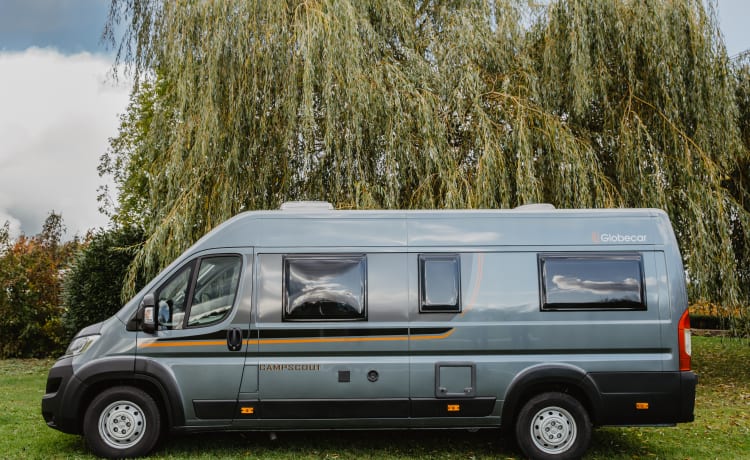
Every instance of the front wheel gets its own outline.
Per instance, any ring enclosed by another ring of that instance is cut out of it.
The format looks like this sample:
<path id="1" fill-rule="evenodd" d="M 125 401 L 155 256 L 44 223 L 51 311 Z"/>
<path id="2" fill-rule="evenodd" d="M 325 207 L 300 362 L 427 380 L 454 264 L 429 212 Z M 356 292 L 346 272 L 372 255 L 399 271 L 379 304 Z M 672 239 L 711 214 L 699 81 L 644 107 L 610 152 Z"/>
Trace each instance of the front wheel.
<path id="1" fill-rule="evenodd" d="M 592 429 L 588 413 L 578 400 L 567 394 L 555 392 L 548 392 L 533 397 L 522 407 L 517 419 L 515 429 L 517 442 L 525 455 L 532 459 L 539 460 L 556 460 L 577 459 L 583 456 L 589 445 L 591 437 Z"/>
<path id="2" fill-rule="evenodd" d="M 98 456 L 110 458 L 135 457 L 145 455 L 152 450 L 159 438 L 161 431 L 161 417 L 157 404 L 149 394 L 138 388 L 126 386 L 108 388 L 95 397 L 87 409 L 84 418 L 84 435 L 92 452 Z"/>

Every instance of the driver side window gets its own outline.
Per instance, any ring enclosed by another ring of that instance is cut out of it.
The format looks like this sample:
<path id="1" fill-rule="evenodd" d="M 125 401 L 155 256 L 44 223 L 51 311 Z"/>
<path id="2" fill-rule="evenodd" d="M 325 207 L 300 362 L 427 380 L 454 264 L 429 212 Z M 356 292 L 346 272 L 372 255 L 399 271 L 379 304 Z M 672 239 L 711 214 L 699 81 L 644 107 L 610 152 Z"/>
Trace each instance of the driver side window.
<path id="1" fill-rule="evenodd" d="M 183 329 L 185 311 L 187 306 L 187 298 L 194 262 L 193 262 L 183 268 L 175 275 L 162 287 L 158 290 L 158 319 L 159 329 Z"/>
<path id="2" fill-rule="evenodd" d="M 234 302 L 239 282 L 241 267 L 241 257 L 232 255 L 206 257 L 192 261 L 181 269 L 157 290 L 159 329 L 182 329 L 186 327 L 196 327 L 209 325 L 221 321 L 231 309 Z"/>

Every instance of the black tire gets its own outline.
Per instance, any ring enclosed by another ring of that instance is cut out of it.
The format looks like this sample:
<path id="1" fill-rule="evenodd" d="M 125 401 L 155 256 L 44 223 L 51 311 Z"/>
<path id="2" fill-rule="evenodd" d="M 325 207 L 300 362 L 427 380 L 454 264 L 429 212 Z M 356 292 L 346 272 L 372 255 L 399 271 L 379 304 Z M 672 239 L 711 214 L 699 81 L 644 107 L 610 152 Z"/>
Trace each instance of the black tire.
<path id="1" fill-rule="evenodd" d="M 520 448 L 527 457 L 536 460 L 564 460 L 581 458 L 589 447 L 592 431 L 590 418 L 586 410 L 578 400 L 567 394 L 556 392 L 549 392 L 537 395 L 524 404 L 517 417 L 515 427 L 516 440 Z"/>
<path id="2" fill-rule="evenodd" d="M 92 452 L 97 456 L 109 458 L 118 458 L 144 456 L 152 450 L 158 441 L 162 431 L 161 416 L 156 402 L 149 394 L 138 388 L 127 386 L 120 386 L 107 389 L 103 391 L 92 400 L 85 413 L 83 428 L 84 436 Z"/>

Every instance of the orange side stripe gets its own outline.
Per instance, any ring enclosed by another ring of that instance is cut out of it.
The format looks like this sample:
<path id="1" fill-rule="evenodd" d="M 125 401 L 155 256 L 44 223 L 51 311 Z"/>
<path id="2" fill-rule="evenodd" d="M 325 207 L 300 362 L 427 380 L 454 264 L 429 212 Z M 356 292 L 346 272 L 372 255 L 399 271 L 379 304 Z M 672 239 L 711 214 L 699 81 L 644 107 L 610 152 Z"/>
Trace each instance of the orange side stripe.
<path id="1" fill-rule="evenodd" d="M 286 344 L 309 343 L 331 343 L 354 342 L 385 341 L 400 341 L 407 340 L 408 336 L 396 336 L 394 337 L 369 337 L 365 338 L 351 337 L 314 338 L 290 339 L 261 339 L 256 342 L 260 344 Z M 248 339 L 247 343 L 253 343 L 254 341 Z"/>
<path id="2" fill-rule="evenodd" d="M 323 338 L 282 339 L 259 339 L 258 344 L 286 344 L 317 343 L 368 342 L 385 341 L 404 341 L 409 339 L 409 336 L 394 336 L 390 337 L 345 337 Z M 411 337 L 412 340 L 437 340 L 446 338 L 452 334 L 454 330 L 453 329 L 443 334 L 435 335 L 415 336 Z M 246 339 L 245 343 L 252 343 L 254 342 Z"/>
<path id="3" fill-rule="evenodd" d="M 452 335 L 455 330 L 456 329 L 451 329 L 447 332 L 439 335 L 423 335 L 425 336 L 420 335 L 411 337 L 412 340 L 437 340 L 444 339 Z"/>
<path id="4" fill-rule="evenodd" d="M 256 343 L 269 345 L 276 344 L 328 343 L 374 342 L 393 341 L 404 341 L 410 338 L 407 336 L 393 336 L 389 337 L 343 337 L 321 338 L 281 339 L 261 339 L 257 341 L 247 339 L 243 340 L 244 344 Z M 165 347 L 209 346 L 219 346 L 226 345 L 226 340 L 218 341 L 177 341 L 147 342 L 138 344 L 138 348 Z M 447 338 L 456 330 L 451 328 L 448 332 L 438 335 L 411 336 L 411 340 L 439 340 Z"/>
<path id="5" fill-rule="evenodd" d="M 209 346 L 226 345 L 226 340 L 222 340 L 218 341 L 173 341 L 151 342 L 142 343 L 138 344 L 138 348 L 163 347 L 176 347 L 199 346 Z"/>

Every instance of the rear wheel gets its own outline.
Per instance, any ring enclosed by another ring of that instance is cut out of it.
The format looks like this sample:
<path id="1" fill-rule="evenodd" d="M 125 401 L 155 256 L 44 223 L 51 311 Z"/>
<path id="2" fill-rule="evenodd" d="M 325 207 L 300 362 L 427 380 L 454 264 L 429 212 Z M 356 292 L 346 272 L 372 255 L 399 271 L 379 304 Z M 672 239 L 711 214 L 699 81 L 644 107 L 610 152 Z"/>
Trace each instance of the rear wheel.
<path id="1" fill-rule="evenodd" d="M 109 388 L 96 396 L 87 409 L 84 418 L 84 435 L 91 450 L 96 455 L 109 458 L 117 458 L 143 456 L 152 450 L 159 438 L 161 431 L 161 418 L 157 404 L 149 394 L 138 388 L 126 386 Z"/>
<path id="2" fill-rule="evenodd" d="M 588 413 L 578 400 L 567 394 L 555 392 L 550 392 L 537 395 L 532 398 L 522 407 L 517 419 L 515 429 L 517 441 L 523 453 L 532 459 L 551 460 L 576 459 L 582 457 L 590 443 L 592 429 Z"/>

